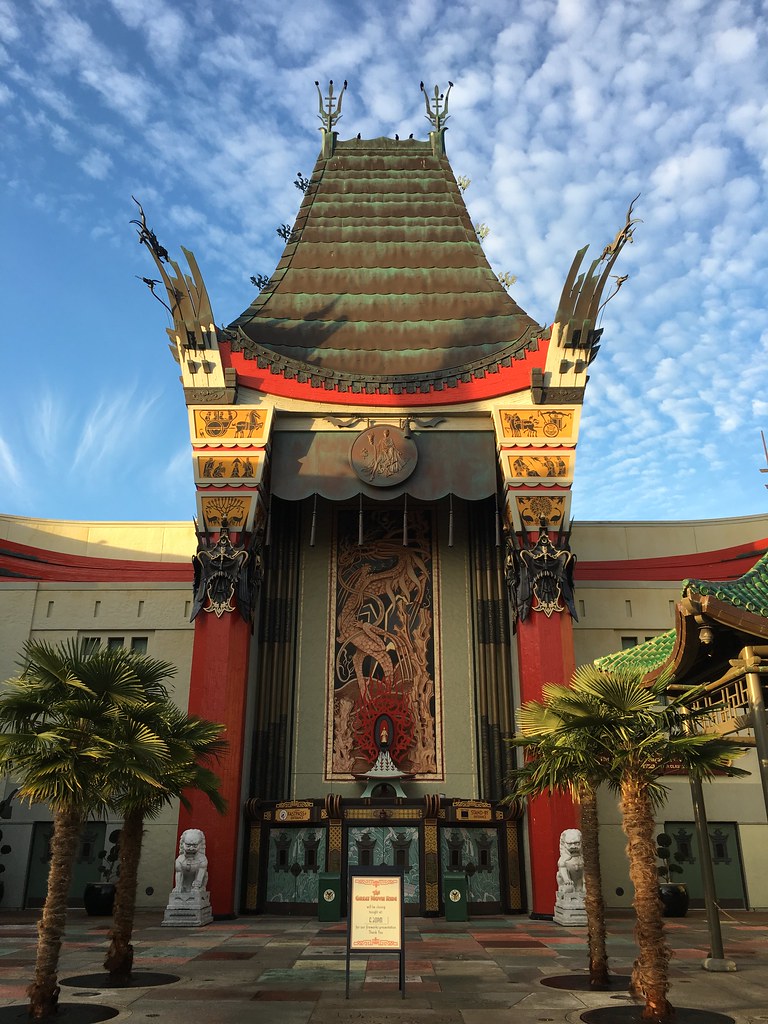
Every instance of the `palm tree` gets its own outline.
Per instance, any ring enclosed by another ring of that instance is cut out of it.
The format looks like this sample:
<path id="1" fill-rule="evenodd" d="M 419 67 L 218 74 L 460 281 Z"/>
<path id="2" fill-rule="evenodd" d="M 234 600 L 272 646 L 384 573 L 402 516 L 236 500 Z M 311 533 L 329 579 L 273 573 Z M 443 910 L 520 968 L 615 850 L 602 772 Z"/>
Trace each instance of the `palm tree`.
<path id="1" fill-rule="evenodd" d="M 8 682 L 0 697 L 0 767 L 18 780 L 20 797 L 30 803 L 48 803 L 54 820 L 47 894 L 40 921 L 34 979 L 29 988 L 31 1018 L 39 1019 L 56 1014 L 59 991 L 57 980 L 58 963 L 65 923 L 67 899 L 80 832 L 88 815 L 107 808 L 117 788 L 134 774 L 149 780 L 158 775 L 167 754 L 165 743 L 146 724 L 136 723 L 130 730 L 125 726 L 146 700 L 145 690 L 122 649 L 104 649 L 91 653 L 84 644 L 71 640 L 57 646 L 34 640 L 24 646 L 21 676 Z"/>
<path id="2" fill-rule="evenodd" d="M 145 819 L 155 817 L 165 805 L 178 798 L 187 806 L 184 790 L 196 789 L 205 793 L 222 814 L 226 808 L 226 802 L 219 794 L 219 778 L 205 765 L 224 750 L 226 743 L 220 737 L 224 726 L 186 715 L 170 699 L 148 704 L 141 715 L 162 738 L 168 749 L 168 759 L 164 768 L 161 787 L 133 777 L 114 805 L 124 814 L 119 849 L 119 866 L 110 942 L 104 964 L 114 983 L 127 985 L 130 981 L 133 962 L 132 932 L 134 923 L 138 869 L 141 853 Z M 154 666 L 145 658 L 137 659 L 135 666 L 138 676 Z"/>
<path id="3" fill-rule="evenodd" d="M 619 666 L 604 670 L 589 664 L 576 670 L 570 689 L 564 687 L 558 698 L 558 713 L 563 723 L 555 732 L 563 740 L 588 753 L 604 781 L 619 792 L 623 829 L 626 835 L 630 877 L 633 884 L 638 956 L 633 974 L 634 987 L 644 996 L 643 1020 L 664 1024 L 672 1019 L 674 1011 L 667 998 L 669 953 L 665 940 L 656 864 L 655 811 L 665 800 L 667 788 L 660 780 L 672 767 L 704 780 L 712 778 L 716 771 L 739 777 L 748 774 L 732 765 L 732 759 L 744 751 L 738 743 L 704 731 L 710 710 L 690 708 L 704 688 L 691 688 L 666 701 L 666 678 L 645 687 L 642 672 Z"/>
<path id="4" fill-rule="evenodd" d="M 606 944 L 605 907 L 603 898 L 598 836 L 597 791 L 601 778 L 586 743 L 576 744 L 562 735 L 564 723 L 558 709 L 558 702 L 561 694 L 570 695 L 569 688 L 552 684 L 543 687 L 543 702 L 529 701 L 519 709 L 518 716 L 521 732 L 512 742 L 526 749 L 526 762 L 510 774 L 508 781 L 513 790 L 510 799 L 529 797 L 557 790 L 569 793 L 579 805 L 584 873 L 590 989 L 606 990 L 610 985 Z"/>

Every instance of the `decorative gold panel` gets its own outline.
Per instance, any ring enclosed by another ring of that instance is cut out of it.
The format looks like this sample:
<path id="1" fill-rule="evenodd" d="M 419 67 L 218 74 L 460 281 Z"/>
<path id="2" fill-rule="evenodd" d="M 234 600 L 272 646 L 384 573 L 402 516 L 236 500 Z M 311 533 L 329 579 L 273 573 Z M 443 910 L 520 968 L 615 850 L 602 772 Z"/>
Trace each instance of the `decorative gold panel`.
<path id="1" fill-rule="evenodd" d="M 344 809 L 344 818 L 348 820 L 354 820 L 367 819 L 372 820 L 376 819 L 378 823 L 383 824 L 387 821 L 392 820 L 416 820 L 421 819 L 423 815 L 421 809 L 402 807 L 388 808 L 386 812 L 386 819 L 380 819 L 378 811 L 368 807 L 353 807 Z"/>
<path id="2" fill-rule="evenodd" d="M 505 831 L 509 906 L 511 911 L 518 911 L 523 909 L 522 902 L 522 888 L 520 870 L 520 852 L 518 842 L 518 829 L 516 821 L 507 821 Z"/>
<path id="3" fill-rule="evenodd" d="M 254 823 L 250 825 L 249 845 L 247 867 L 246 906 L 247 911 L 256 911 L 258 907 L 258 892 L 260 845 L 261 832 L 260 823 Z"/>
<path id="4" fill-rule="evenodd" d="M 572 437 L 575 427 L 574 410 L 538 408 L 515 408 L 511 409 L 500 409 L 498 413 L 502 439 L 516 440 L 537 439 L 552 441 Z"/>
<path id="5" fill-rule="evenodd" d="M 545 520 L 550 529 L 559 527 L 563 519 L 565 508 L 565 498 L 561 496 L 556 496 L 538 494 L 517 497 L 517 508 L 523 527 L 529 530 L 538 529 L 541 518 Z"/>
<path id="6" fill-rule="evenodd" d="M 425 860 L 424 883 L 424 895 L 425 911 L 438 913 L 439 909 L 439 865 L 437 820 L 431 819 L 424 822 L 424 856 Z"/>
<path id="7" fill-rule="evenodd" d="M 222 407 L 216 407 L 209 409 L 197 409 L 193 410 L 194 436 L 199 439 L 224 440 L 249 439 L 253 441 L 266 441 L 267 416 L 264 411 L 239 407 L 230 408 Z"/>
<path id="8" fill-rule="evenodd" d="M 507 473 L 512 480 L 539 479 L 554 483 L 571 477 L 573 472 L 572 465 L 574 456 L 570 453 L 564 454 L 540 449 L 538 454 L 522 454 L 514 453 L 506 455 Z"/>
<path id="9" fill-rule="evenodd" d="M 327 870 L 332 871 L 341 871 L 341 859 L 343 835 L 343 828 L 341 820 L 330 819 L 328 829 L 327 862 Z"/>
<path id="10" fill-rule="evenodd" d="M 215 531 L 220 529 L 224 517 L 228 520 L 229 528 L 234 531 L 239 531 L 247 528 L 247 522 L 251 504 L 251 496 L 244 496 L 218 495 L 214 496 L 204 495 L 199 495 L 203 521 L 206 528 Z"/>
<path id="11" fill-rule="evenodd" d="M 197 478 L 206 482 L 214 483 L 218 480 L 226 480 L 230 485 L 236 482 L 254 485 L 261 474 L 259 472 L 261 460 L 259 454 L 249 454 L 224 455 L 217 452 L 196 455 Z"/>

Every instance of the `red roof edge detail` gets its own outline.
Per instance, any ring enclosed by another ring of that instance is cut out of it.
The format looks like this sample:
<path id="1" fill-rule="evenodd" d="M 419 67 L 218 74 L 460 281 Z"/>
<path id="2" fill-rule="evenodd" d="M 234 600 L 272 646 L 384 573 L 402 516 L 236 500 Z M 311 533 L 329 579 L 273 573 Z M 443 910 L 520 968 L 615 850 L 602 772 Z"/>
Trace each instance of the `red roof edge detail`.
<path id="1" fill-rule="evenodd" d="M 768 538 L 725 549 L 656 558 L 601 561 L 577 561 L 575 571 L 576 581 L 679 581 L 691 577 L 716 581 L 738 580 L 768 548 Z"/>
<path id="2" fill-rule="evenodd" d="M 247 360 L 242 353 L 232 353 L 228 344 L 222 343 L 220 347 L 224 367 L 235 367 L 240 385 L 271 395 L 305 401 L 322 403 L 327 406 L 331 395 L 334 405 L 394 407 L 444 406 L 501 397 L 531 388 L 531 369 L 545 369 L 548 345 L 548 340 L 539 340 L 537 352 L 526 351 L 522 358 L 514 360 L 509 367 L 499 366 L 497 372 L 486 372 L 484 377 L 458 383 L 455 387 L 443 386 L 441 390 L 406 392 L 399 394 L 370 394 L 364 391 L 357 393 L 339 391 L 329 379 L 328 386 L 318 387 L 288 379 L 267 369 L 259 369 L 256 360 Z M 456 373 L 462 373 L 460 366 Z"/>

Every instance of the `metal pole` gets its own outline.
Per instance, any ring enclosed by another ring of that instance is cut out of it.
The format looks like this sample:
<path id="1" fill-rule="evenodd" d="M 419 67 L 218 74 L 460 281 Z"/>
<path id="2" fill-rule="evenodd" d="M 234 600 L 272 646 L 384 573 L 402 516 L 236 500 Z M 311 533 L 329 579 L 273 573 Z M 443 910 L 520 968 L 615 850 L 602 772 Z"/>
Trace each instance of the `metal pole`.
<path id="1" fill-rule="evenodd" d="M 768 724 L 766 720 L 766 710 L 759 673 L 753 670 L 759 665 L 760 660 L 752 647 L 744 647 L 739 655 L 744 661 L 746 669 L 746 679 L 749 704 L 757 751 L 759 770 L 767 816 L 768 816 Z"/>
<path id="2" fill-rule="evenodd" d="M 704 893 L 704 898 L 710 941 L 710 952 L 704 963 L 705 969 L 716 971 L 733 971 L 737 970 L 735 962 L 724 959 L 723 944 L 710 849 L 703 789 L 700 778 L 690 776 L 690 784 Z"/>

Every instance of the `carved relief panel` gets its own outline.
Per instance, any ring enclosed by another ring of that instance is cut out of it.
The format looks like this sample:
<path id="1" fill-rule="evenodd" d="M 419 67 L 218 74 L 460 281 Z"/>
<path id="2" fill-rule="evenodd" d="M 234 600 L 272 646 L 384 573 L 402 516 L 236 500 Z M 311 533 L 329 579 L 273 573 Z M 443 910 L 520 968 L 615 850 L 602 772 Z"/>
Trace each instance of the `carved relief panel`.
<path id="1" fill-rule="evenodd" d="M 403 511 L 390 510 L 365 511 L 361 545 L 357 509 L 341 510 L 336 515 L 331 584 L 329 654 L 327 694 L 325 780 L 349 780 L 370 770 L 378 755 L 376 727 L 384 715 L 388 723 L 388 752 L 398 769 L 414 779 L 443 779 L 438 594 L 437 564 L 431 511 L 420 509 L 408 512 L 408 545 L 403 544 Z"/>

